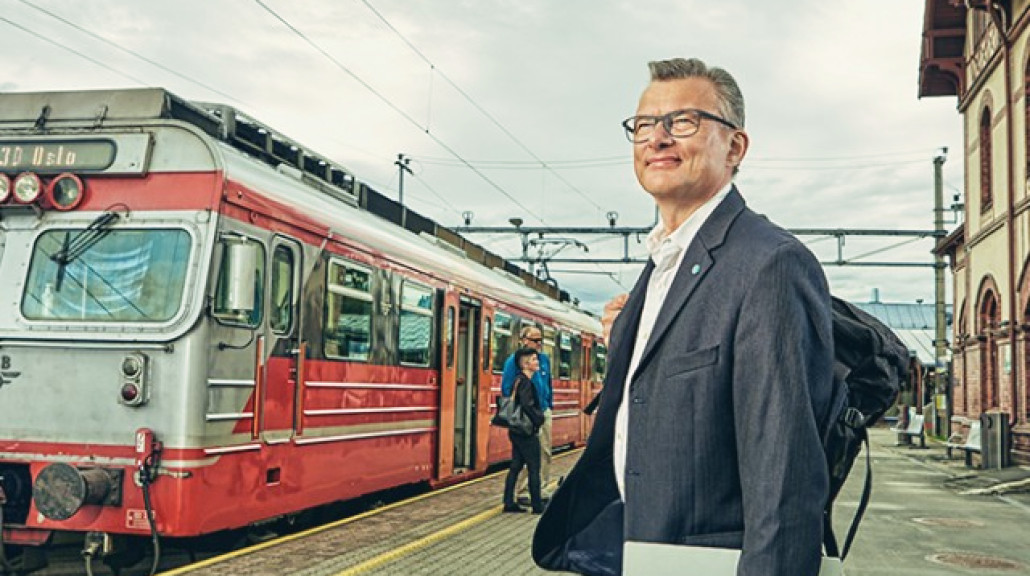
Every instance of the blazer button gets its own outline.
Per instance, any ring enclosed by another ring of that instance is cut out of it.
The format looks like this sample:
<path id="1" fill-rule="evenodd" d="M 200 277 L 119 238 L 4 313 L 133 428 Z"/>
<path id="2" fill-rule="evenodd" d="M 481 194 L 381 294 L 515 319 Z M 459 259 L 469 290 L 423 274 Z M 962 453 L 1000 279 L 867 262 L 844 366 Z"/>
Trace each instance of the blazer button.
<path id="1" fill-rule="evenodd" d="M 635 404 L 643 404 L 644 402 L 645 401 L 641 398 L 639 397 L 634 397 L 631 401 Z"/>

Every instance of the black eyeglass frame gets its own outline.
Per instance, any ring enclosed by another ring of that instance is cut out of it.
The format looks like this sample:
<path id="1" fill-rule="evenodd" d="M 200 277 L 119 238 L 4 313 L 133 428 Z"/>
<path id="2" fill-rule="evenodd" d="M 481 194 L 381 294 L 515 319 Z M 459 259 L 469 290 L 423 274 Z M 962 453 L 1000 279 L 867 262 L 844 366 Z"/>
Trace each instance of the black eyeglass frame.
<path id="1" fill-rule="evenodd" d="M 634 138 L 635 132 L 634 123 L 641 119 L 649 119 L 655 122 L 655 129 L 659 123 L 672 138 L 687 138 L 693 136 L 700 128 L 700 120 L 707 119 L 720 123 L 734 130 L 741 129 L 728 120 L 717 115 L 698 109 L 688 108 L 673 111 L 661 116 L 647 115 L 638 115 L 627 118 L 621 124 L 629 141 L 635 144 L 645 143 L 653 136 L 653 132 L 646 138 L 638 140 Z M 683 135 L 676 135 L 672 134 L 673 118 L 686 113 L 692 113 L 697 115 L 699 120 L 696 124 L 696 128 L 691 133 Z"/>

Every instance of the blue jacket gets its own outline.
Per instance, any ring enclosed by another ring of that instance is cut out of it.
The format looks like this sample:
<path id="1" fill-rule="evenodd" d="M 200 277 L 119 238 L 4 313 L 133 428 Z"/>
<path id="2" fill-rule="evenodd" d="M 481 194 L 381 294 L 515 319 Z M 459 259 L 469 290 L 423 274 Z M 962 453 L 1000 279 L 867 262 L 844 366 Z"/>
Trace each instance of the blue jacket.
<path id="1" fill-rule="evenodd" d="M 540 369 L 534 375 L 532 379 L 540 404 L 541 410 L 548 410 L 553 408 L 553 396 L 551 378 L 551 367 L 549 357 L 542 352 L 538 354 Z M 516 377 L 521 372 L 515 364 L 513 353 L 506 360 L 503 368 L 501 392 L 504 397 L 510 395 Z"/>

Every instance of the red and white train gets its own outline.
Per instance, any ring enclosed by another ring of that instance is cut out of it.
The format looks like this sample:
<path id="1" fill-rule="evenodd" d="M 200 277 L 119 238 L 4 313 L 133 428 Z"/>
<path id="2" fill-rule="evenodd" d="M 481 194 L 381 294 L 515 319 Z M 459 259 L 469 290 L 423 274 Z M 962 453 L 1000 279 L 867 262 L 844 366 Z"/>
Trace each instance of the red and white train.
<path id="1" fill-rule="evenodd" d="M 9 563 L 13 553 L 47 545 L 58 531 L 82 532 L 103 551 L 131 537 L 190 537 L 262 523 L 325 504 L 409 483 L 447 484 L 476 476 L 511 455 L 507 437 L 489 424 L 503 364 L 525 322 L 541 325 L 554 371 L 554 445 L 584 443 L 591 421 L 581 410 L 599 389 L 605 357 L 597 319 L 571 306 L 532 276 L 362 185 L 340 166 L 229 107 L 188 102 L 159 89 L 0 94 L 0 531 Z"/>

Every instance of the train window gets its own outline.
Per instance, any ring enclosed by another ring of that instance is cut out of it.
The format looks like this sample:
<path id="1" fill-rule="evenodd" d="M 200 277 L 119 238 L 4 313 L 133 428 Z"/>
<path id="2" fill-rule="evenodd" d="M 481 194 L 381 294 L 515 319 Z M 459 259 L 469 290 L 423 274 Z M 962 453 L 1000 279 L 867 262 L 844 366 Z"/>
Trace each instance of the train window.
<path id="1" fill-rule="evenodd" d="M 433 329 L 434 301 L 433 289 L 404 280 L 401 287 L 401 303 L 398 340 L 399 344 L 399 359 L 402 364 L 411 365 L 426 366 L 430 365 L 431 338 Z"/>
<path id="2" fill-rule="evenodd" d="M 552 378 L 554 375 L 554 369 L 553 362 L 557 359 L 559 360 L 559 367 L 560 365 L 560 359 L 557 358 L 556 354 L 556 329 L 548 327 L 543 327 L 542 332 L 543 339 L 541 352 L 547 355 L 552 360 Z"/>
<path id="3" fill-rule="evenodd" d="M 494 316 L 495 325 L 492 346 L 493 361 L 492 364 L 493 372 L 500 374 L 503 370 L 504 364 L 507 359 L 512 341 L 511 326 L 512 328 L 512 319 L 510 315 L 500 312 L 496 312 Z"/>
<path id="4" fill-rule="evenodd" d="M 603 344 L 595 343 L 593 349 L 593 376 L 596 381 L 603 381 L 604 376 L 607 364 L 607 347 Z"/>
<path id="5" fill-rule="evenodd" d="M 83 229 L 69 230 L 49 230 L 39 236 L 33 248 L 28 279 L 25 286 L 21 309 L 24 317 L 35 320 L 68 320 L 80 322 L 163 322 L 172 319 L 181 307 L 190 260 L 191 236 L 183 229 L 125 229 L 109 230 L 80 252 L 66 252 L 67 247 L 82 239 Z"/>
<path id="6" fill-rule="evenodd" d="M 271 305 L 269 321 L 269 325 L 272 330 L 279 333 L 289 333 L 292 324 L 293 310 L 293 253 L 287 246 L 275 246 L 273 257 L 271 273 Z"/>
<path id="7" fill-rule="evenodd" d="M 337 260 L 330 260 L 328 272 L 324 345 L 326 357 L 366 361 L 370 354 L 372 317 L 371 275 L 370 271 L 350 263 Z"/>
<path id="8" fill-rule="evenodd" d="M 572 364 L 572 352 L 571 333 L 562 331 L 559 336 L 559 379 L 570 379 L 572 372 L 571 368 Z"/>
<path id="9" fill-rule="evenodd" d="M 483 362 L 482 371 L 486 372 L 489 370 L 490 362 L 492 357 L 490 348 L 492 339 L 492 324 L 490 318 L 488 317 L 483 320 L 483 329 L 482 358 Z"/>
<path id="10" fill-rule="evenodd" d="M 587 379 L 583 373 L 582 364 L 583 366 L 583 352 L 581 339 L 580 335 L 576 333 L 572 333 L 571 338 L 571 370 L 572 378 L 576 380 L 585 380 Z"/>
<path id="11" fill-rule="evenodd" d="M 451 368 L 454 364 L 454 354 L 455 348 L 454 344 L 455 332 L 455 310 L 453 306 L 448 306 L 445 331 L 445 341 L 446 367 Z"/>

